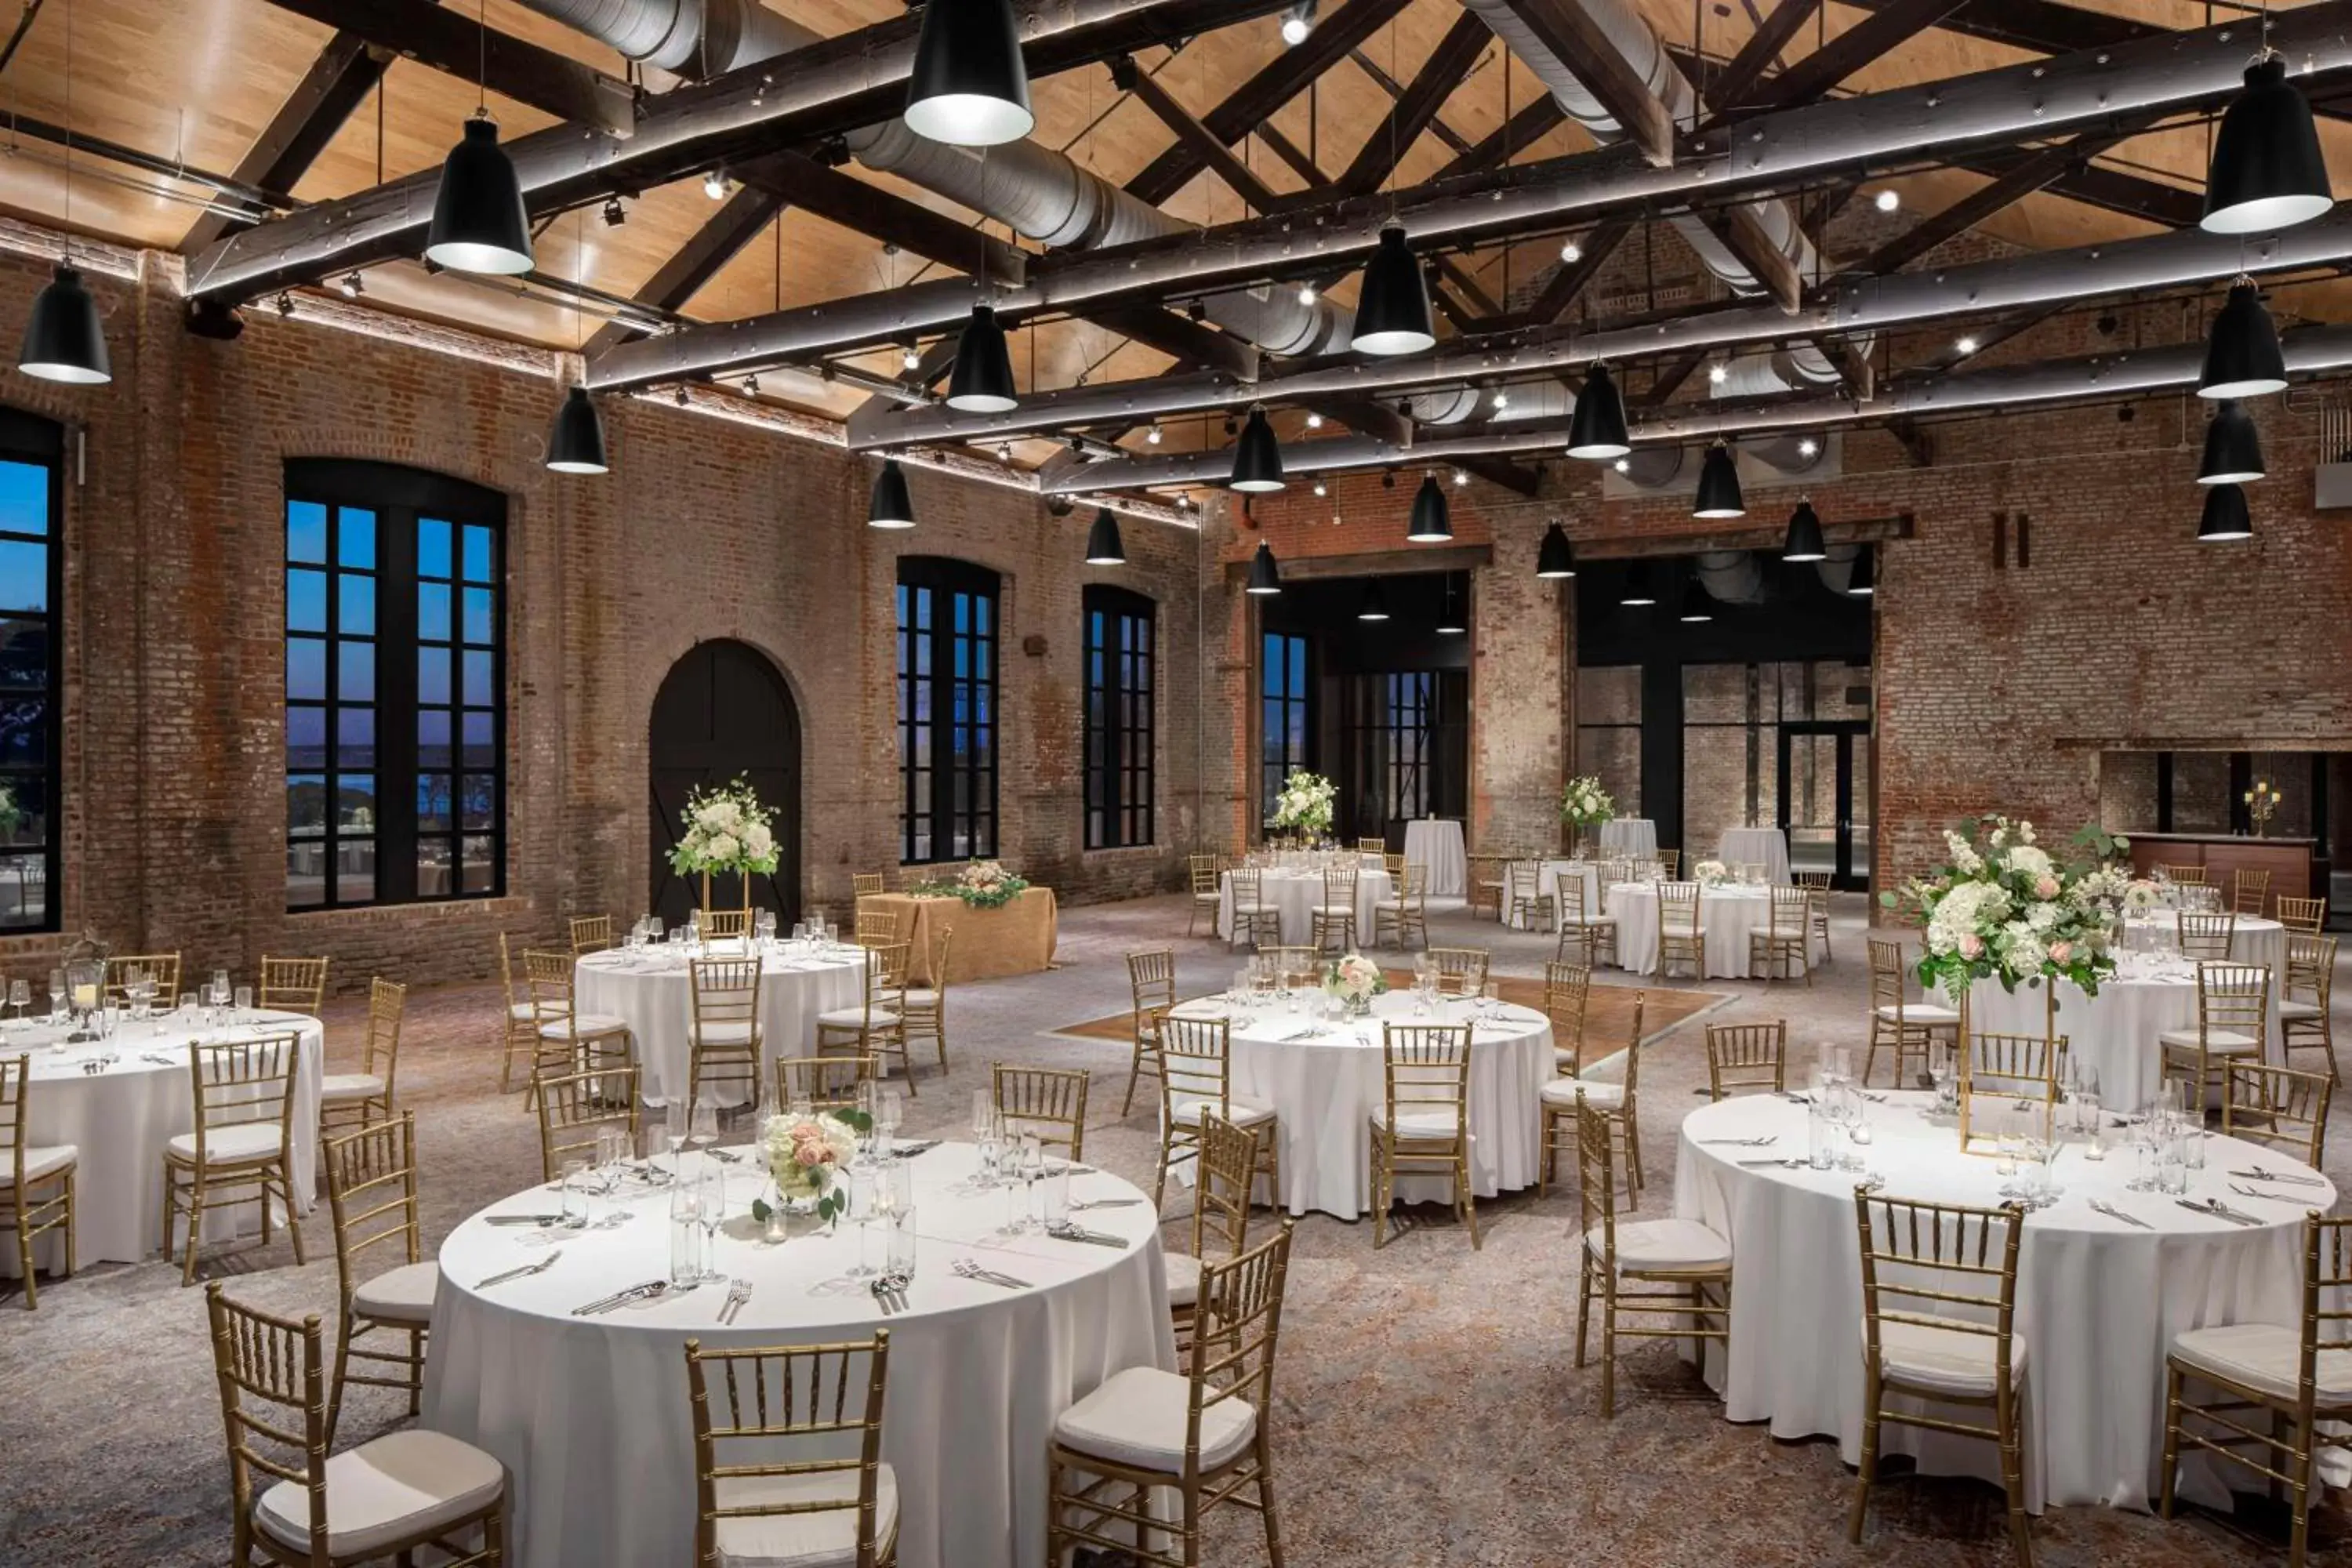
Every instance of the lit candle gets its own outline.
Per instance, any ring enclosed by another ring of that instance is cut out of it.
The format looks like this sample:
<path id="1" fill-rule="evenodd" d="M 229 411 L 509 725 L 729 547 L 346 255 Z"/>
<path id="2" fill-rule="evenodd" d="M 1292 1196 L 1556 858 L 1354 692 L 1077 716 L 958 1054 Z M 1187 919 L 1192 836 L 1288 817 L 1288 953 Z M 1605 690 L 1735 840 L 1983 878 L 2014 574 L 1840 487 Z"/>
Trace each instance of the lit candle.
<path id="1" fill-rule="evenodd" d="M 80 983 L 74 987 L 72 998 L 75 1007 L 84 1011 L 96 1009 L 98 998 L 98 986 L 89 983 Z"/>

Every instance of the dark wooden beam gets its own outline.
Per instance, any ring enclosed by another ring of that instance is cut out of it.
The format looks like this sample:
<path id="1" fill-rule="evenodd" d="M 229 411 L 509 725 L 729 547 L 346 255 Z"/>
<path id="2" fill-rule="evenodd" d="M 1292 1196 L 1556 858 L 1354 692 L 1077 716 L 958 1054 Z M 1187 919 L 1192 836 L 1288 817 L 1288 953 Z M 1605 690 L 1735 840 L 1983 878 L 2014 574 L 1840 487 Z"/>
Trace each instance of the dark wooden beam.
<path id="1" fill-rule="evenodd" d="M 1485 319 L 1502 315 L 1502 307 L 1478 282 L 1475 277 L 1454 257 L 1442 254 L 1435 258 L 1435 265 L 1441 276 L 1461 295 L 1465 301 Z"/>
<path id="2" fill-rule="evenodd" d="M 1475 12 L 1462 11 L 1392 105 L 1391 114 L 1374 131 L 1335 185 L 1341 195 L 1362 195 L 1378 189 L 1435 118 L 1446 99 L 1459 87 L 1493 37 Z M 1318 192 L 1317 197 L 1328 200 L 1330 193 Z"/>
<path id="3" fill-rule="evenodd" d="M 1312 161 L 1286 136 L 1269 122 L 1260 122 L 1253 133 L 1310 185 L 1320 185 L 1325 178 Z"/>
<path id="4" fill-rule="evenodd" d="M 1900 49 L 1907 41 L 1959 8 L 1964 0 L 1883 0 L 1870 14 L 1791 68 L 1764 82 L 1742 112 L 1766 110 L 1806 103 L 1824 95 L 1866 64 Z"/>
<path id="5" fill-rule="evenodd" d="M 1146 107 L 1252 208 L 1264 213 L 1276 205 L 1276 197 L 1228 146 L 1171 96 L 1150 74 L 1140 69 L 1130 56 L 1110 62 L 1114 83 Z"/>
<path id="6" fill-rule="evenodd" d="M 1486 455 L 1473 455 L 1456 458 L 1458 466 L 1469 472 L 1520 495 L 1532 498 L 1540 491 L 1540 476 L 1535 469 L 1503 457 Z"/>
<path id="7" fill-rule="evenodd" d="M 1717 114 L 1729 113 L 1742 107 L 1741 99 L 1773 64 L 1798 30 L 1818 12 L 1822 0 L 1780 0 L 1773 12 L 1760 20 L 1738 53 L 1706 86 L 1706 105 Z"/>
<path id="8" fill-rule="evenodd" d="M 1896 271 L 1945 242 L 1978 226 L 2036 191 L 2044 190 L 2078 164 L 2084 164 L 2122 139 L 2121 133 L 2084 136 L 2035 152 L 1985 185 L 1920 221 L 1909 230 L 1885 243 L 1853 268 L 1873 275 Z"/>
<path id="9" fill-rule="evenodd" d="M 241 159 L 233 173 L 241 183 L 274 191 L 290 191 L 382 78 L 389 54 L 374 50 L 355 32 L 338 32 L 321 49 L 303 77 Z M 231 230 L 247 226 L 221 213 L 202 213 L 178 246 L 182 254 L 193 254 L 216 242 Z"/>
<path id="10" fill-rule="evenodd" d="M 1846 395 L 1856 401 L 1869 402 L 1874 395 L 1874 368 L 1868 357 L 1851 339 L 1822 337 L 1814 340 L 1815 344 L 1840 371 Z"/>
<path id="11" fill-rule="evenodd" d="M 630 85 L 558 52 L 481 26 L 469 15 L 414 0 L 270 0 L 276 5 L 472 83 L 478 77 L 490 91 L 569 121 L 577 121 L 625 138 L 635 124 L 635 91 Z"/>
<path id="12" fill-rule="evenodd" d="M 1438 179 L 1486 171 L 1505 163 L 1564 121 L 1567 116 L 1554 97 L 1548 92 L 1514 113 L 1506 124 L 1440 169 Z"/>
<path id="13" fill-rule="evenodd" d="M 2158 35 L 2169 29 L 2123 16 L 2053 0 L 1969 0 L 1935 25 L 1946 30 L 2033 52 L 2054 54 L 2092 51 Z M 1841 0 L 1857 9 L 1875 12 L 1897 4 L 1899 0 Z"/>
<path id="14" fill-rule="evenodd" d="M 922 258 L 970 273 L 984 268 L 991 279 L 1015 282 L 1023 277 L 1026 259 L 1019 249 L 958 220 L 797 153 L 779 153 L 733 171 L 746 184 L 759 183 L 792 205 Z"/>
<path id="15" fill-rule="evenodd" d="M 1174 357 L 1185 369 L 1204 367 L 1222 371 L 1244 382 L 1255 382 L 1259 374 L 1260 355 L 1255 346 L 1176 312 L 1146 304 L 1087 311 L 1083 319 Z"/>
<path id="16" fill-rule="evenodd" d="M 1393 405 L 1369 398 L 1332 398 L 1307 400 L 1302 406 L 1358 433 L 1398 446 L 1409 446 L 1415 431 L 1412 419 Z"/>
<path id="17" fill-rule="evenodd" d="M 1393 101 L 1402 97 L 1406 88 L 1361 47 L 1350 51 L 1349 58 L 1371 81 Z M 1473 144 L 1440 118 L 1431 121 L 1430 129 L 1458 156 L 1469 151 Z"/>
<path id="18" fill-rule="evenodd" d="M 634 295 L 636 301 L 665 312 L 679 312 L 705 285 L 782 212 L 785 202 L 768 184 L 745 182 L 687 242 L 671 255 Z M 624 322 L 611 320 L 589 339 L 583 352 L 592 357 L 616 344 L 645 334 Z"/>
<path id="19" fill-rule="evenodd" d="M 1701 212 L 1698 219 L 1721 241 L 1757 280 L 1765 292 L 1786 310 L 1794 312 L 1801 307 L 1805 285 L 1796 264 L 1769 236 L 1751 205 L 1743 204 Z"/>
<path id="20" fill-rule="evenodd" d="M 1558 322 L 1635 226 L 1631 219 L 1611 219 L 1601 223 L 1585 235 L 1580 244 L 1580 254 L 1577 262 L 1561 264 L 1527 312 L 1527 324 L 1541 326 Z"/>
<path id="21" fill-rule="evenodd" d="M 2088 163 L 2065 170 L 2041 188 L 2045 192 L 2168 228 L 2197 227 L 2202 214 L 2201 191 L 2160 181 L 2124 169 Z M 1953 165 L 1999 179 L 2038 154 L 2002 149 L 1991 149 L 1960 154 L 1951 160 Z"/>
<path id="22" fill-rule="evenodd" d="M 1664 102 L 1648 88 L 1578 0 L 1509 0 L 1510 9 L 1612 115 L 1650 163 L 1662 167 L 1674 162 L 1674 126 Z"/>
<path id="23" fill-rule="evenodd" d="M 1708 351 L 1701 349 L 1685 352 L 1654 367 L 1650 383 L 1640 396 L 1633 400 L 1636 406 L 1654 407 L 1664 405 L 1706 358 Z"/>

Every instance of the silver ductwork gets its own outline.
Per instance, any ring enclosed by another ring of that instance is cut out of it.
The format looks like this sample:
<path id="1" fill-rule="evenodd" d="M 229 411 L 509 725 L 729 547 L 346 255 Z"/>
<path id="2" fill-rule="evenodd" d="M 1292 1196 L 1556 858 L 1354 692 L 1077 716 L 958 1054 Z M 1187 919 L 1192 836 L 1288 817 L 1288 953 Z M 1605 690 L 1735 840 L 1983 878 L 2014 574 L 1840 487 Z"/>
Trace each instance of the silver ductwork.
<path id="1" fill-rule="evenodd" d="M 1766 596 L 1766 582 L 1759 558 L 1751 550 L 1702 552 L 1695 559 L 1696 575 L 1708 595 L 1719 603 L 1747 605 L 1760 603 Z"/>
<path id="2" fill-rule="evenodd" d="M 819 36 L 752 0 L 521 0 L 528 8 L 608 45 L 630 59 L 690 79 L 701 79 L 815 42 Z"/>

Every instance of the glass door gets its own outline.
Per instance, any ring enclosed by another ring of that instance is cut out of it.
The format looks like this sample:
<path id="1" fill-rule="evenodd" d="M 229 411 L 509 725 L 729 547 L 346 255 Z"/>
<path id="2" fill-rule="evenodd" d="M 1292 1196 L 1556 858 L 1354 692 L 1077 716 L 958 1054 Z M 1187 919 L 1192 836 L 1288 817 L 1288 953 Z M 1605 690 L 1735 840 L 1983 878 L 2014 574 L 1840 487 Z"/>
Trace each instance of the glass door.
<path id="1" fill-rule="evenodd" d="M 1868 721 L 1784 722 L 1779 729 L 1778 822 L 1786 837 L 1791 871 L 1828 871 L 1833 887 L 1857 890 L 1869 885 L 1874 829 L 1869 815 L 1871 752 Z"/>

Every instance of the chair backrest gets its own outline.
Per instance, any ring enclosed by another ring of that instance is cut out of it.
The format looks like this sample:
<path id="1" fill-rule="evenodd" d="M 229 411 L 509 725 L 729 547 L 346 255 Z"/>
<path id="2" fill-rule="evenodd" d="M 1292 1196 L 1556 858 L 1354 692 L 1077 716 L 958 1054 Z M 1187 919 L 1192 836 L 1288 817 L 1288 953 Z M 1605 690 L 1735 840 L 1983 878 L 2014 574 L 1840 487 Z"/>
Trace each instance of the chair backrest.
<path id="1" fill-rule="evenodd" d="M 1991 1338 L 1998 1391 L 2002 1402 L 2011 1397 L 2014 1313 L 2023 1211 L 2013 1205 L 1993 1209 L 1876 1195 L 1857 1187 L 1855 1207 L 1863 1286 L 1865 1365 L 1880 1366 L 1884 1329 L 1890 1323 Z"/>
<path id="2" fill-rule="evenodd" d="M 1632 858 L 1620 856 L 1607 858 L 1601 862 L 1598 876 L 1600 889 L 1604 894 L 1608 888 L 1619 883 L 1636 880 L 1637 868 Z"/>
<path id="3" fill-rule="evenodd" d="M 2153 874 L 2180 886 L 2200 886 L 2209 884 L 2209 872 L 2203 865 L 2179 865 L 2158 863 L 2152 868 Z"/>
<path id="4" fill-rule="evenodd" d="M 1679 848 L 1662 848 L 1657 853 L 1657 859 L 1664 876 L 1668 880 L 1674 879 L 1678 872 L 1681 852 Z"/>
<path id="5" fill-rule="evenodd" d="M 1831 889 L 1832 873 L 1826 870 L 1795 870 L 1791 872 L 1792 884 L 1811 891 L 1827 892 Z"/>
<path id="6" fill-rule="evenodd" d="M 2313 934 L 2320 932 L 2326 925 L 2328 901 L 2326 898 L 2298 898 L 2282 894 L 2273 900 L 2273 915 L 2291 931 Z"/>
<path id="7" fill-rule="evenodd" d="M 1366 836 L 1358 837 L 1357 846 L 1359 853 L 1365 855 L 1384 855 L 1386 851 L 1385 839 L 1379 837 Z"/>
<path id="8" fill-rule="evenodd" d="M 2184 957 L 2198 961 L 2221 962 L 2230 959 L 2236 916 L 2232 913 L 2204 914 L 2183 912 L 2178 916 L 2179 946 Z"/>
<path id="9" fill-rule="evenodd" d="M 398 1050 L 404 1016 L 406 985 L 377 976 L 371 980 L 367 1028 L 363 1054 L 362 1071 L 379 1077 L 384 1085 L 383 1096 L 388 1105 L 394 1093 Z"/>
<path id="10" fill-rule="evenodd" d="M 1354 910 L 1360 870 L 1352 864 L 1328 866 L 1323 874 L 1326 904 L 1333 908 Z"/>
<path id="11" fill-rule="evenodd" d="M 29 1054 L 0 1058 L 0 1171 L 8 1173 L 11 1191 L 21 1195 L 26 1190 L 25 1173 L 26 1155 L 29 1143 Z"/>
<path id="12" fill-rule="evenodd" d="M 1441 994 L 1469 996 L 1482 994 L 1488 973 L 1490 956 L 1488 950 L 1432 946 L 1425 951 Z"/>
<path id="13" fill-rule="evenodd" d="M 559 1181 L 567 1158 L 593 1159 L 598 1134 L 605 1127 L 622 1127 L 634 1145 L 639 1127 L 637 1068 L 629 1065 L 562 1076 L 543 1076 L 537 1079 L 537 1110 L 540 1122 L 543 1181 Z"/>
<path id="14" fill-rule="evenodd" d="M 554 1026 L 567 1035 L 572 1032 L 573 1022 L 573 961 L 569 955 L 539 950 L 526 950 L 523 955 L 525 981 L 535 1025 L 542 1030 Z"/>
<path id="15" fill-rule="evenodd" d="M 1245 1247 L 1252 1193 L 1257 1172 L 1257 1136 L 1252 1129 L 1238 1126 L 1213 1110 L 1202 1114 L 1199 1174 L 1192 1223 L 1192 1251 L 1196 1258 L 1209 1259 L 1208 1245 L 1213 1237 L 1219 1245 L 1221 1257 L 1237 1257 Z"/>
<path id="16" fill-rule="evenodd" d="M 1213 854 L 1193 854 L 1189 857 L 1190 875 L 1192 890 L 1196 895 L 1215 895 L 1219 890 L 1219 878 L 1222 868 L 1222 857 Z"/>
<path id="17" fill-rule="evenodd" d="M 103 964 L 103 984 L 108 998 L 118 1005 L 128 1001 L 130 985 L 141 978 L 154 982 L 154 996 L 165 1008 L 176 1005 L 182 964 L 179 952 L 163 953 L 109 955 Z M 268 982 L 265 960 L 264 986 L 266 991 Z M 316 1012 L 316 1004 L 304 1010 Z M 260 1005 L 271 1005 L 264 1000 Z"/>
<path id="18" fill-rule="evenodd" d="M 1777 1020 L 1767 1023 L 1711 1025 L 1705 1028 L 1711 1097 L 1717 1101 L 1738 1092 L 1783 1093 L 1786 1089 L 1786 1020 Z"/>
<path id="19" fill-rule="evenodd" d="M 1034 1134 L 1042 1145 L 1063 1147 L 1073 1163 L 1082 1162 L 1089 1074 L 1082 1069 L 1056 1069 L 997 1063 L 992 1066 L 993 1100 L 1011 1135 Z"/>
<path id="20" fill-rule="evenodd" d="M 1871 1006 L 1874 1009 L 1885 1006 L 1895 1007 L 1898 1022 L 1906 1002 L 1906 964 L 1903 946 L 1899 942 L 1871 937 L 1866 942 Z"/>
<path id="21" fill-rule="evenodd" d="M 2287 958 L 2285 987 L 2291 996 L 2315 1004 L 2324 1018 L 2331 1005 L 2333 972 L 2340 939 L 2297 931 L 2290 932 L 2286 938 Z"/>
<path id="22" fill-rule="evenodd" d="M 216 1279 L 205 1285 L 206 1309 L 231 1470 L 234 1522 L 240 1541 L 251 1541 L 257 1533 L 251 1516 L 257 1498 L 256 1475 L 293 1484 L 307 1492 L 312 1563 L 327 1563 L 327 1497 L 324 1470 L 330 1439 L 328 1392 L 320 1316 L 310 1313 L 299 1321 L 277 1316 L 227 1298 Z"/>
<path id="23" fill-rule="evenodd" d="M 290 1031 L 248 1039 L 192 1044 L 189 1048 L 196 1121 L 194 1131 L 198 1163 L 205 1161 L 209 1135 L 225 1128 L 274 1123 L 281 1131 L 281 1149 L 290 1152 L 291 1123 L 300 1043 L 299 1035 Z"/>
<path id="24" fill-rule="evenodd" d="M 750 933 L 752 915 L 749 910 L 740 909 L 706 909 L 700 911 L 700 931 L 707 940 L 727 940 L 742 938 Z"/>
<path id="25" fill-rule="evenodd" d="M 2305 1216 L 2305 1255 L 2303 1273 L 2304 1306 L 2297 1383 L 2302 1393 L 2305 1418 L 2308 1420 L 2317 1387 L 2316 1364 L 2319 1352 L 2352 1350 L 2352 1217 L 2326 1217 L 2313 1212 Z"/>
<path id="26" fill-rule="evenodd" d="M 1555 961 L 1545 963 L 1543 1009 L 1551 1027 L 1555 1049 L 1568 1052 L 1567 1076 L 1575 1076 L 1580 1062 L 1585 1021 L 1591 986 L 1591 968 Z"/>
<path id="27" fill-rule="evenodd" d="M 1812 905 L 1812 895 L 1804 888 L 1775 886 L 1769 889 L 1769 936 L 1774 940 L 1803 939 Z"/>
<path id="28" fill-rule="evenodd" d="M 2235 871 L 2232 880 L 2231 907 L 2235 913 L 2258 917 L 2263 912 L 2272 872 L 2266 869 L 2242 868 Z"/>
<path id="29" fill-rule="evenodd" d="M 853 1055 L 831 1054 L 821 1057 L 779 1056 L 773 1061 L 778 1111 L 804 1107 L 813 1111 L 856 1108 L 858 1085 L 878 1078 L 879 1058 L 871 1053 Z"/>
<path id="30" fill-rule="evenodd" d="M 865 1003 L 869 1021 L 877 1012 L 899 1013 L 903 1010 L 912 949 L 911 942 L 898 942 L 870 946 L 866 949 L 866 973 Z"/>
<path id="31" fill-rule="evenodd" d="M 1582 1087 L 1575 1094 L 1580 1225 L 1588 1239 L 1596 1234 L 1600 1237 L 1600 1264 L 1605 1270 L 1615 1268 L 1614 1231 L 1616 1177 L 1611 1116 L 1589 1103 Z"/>
<path id="32" fill-rule="evenodd" d="M 885 875 L 877 873 L 856 873 L 852 877 L 854 897 L 879 895 L 885 892 L 887 887 Z"/>
<path id="33" fill-rule="evenodd" d="M 257 1005 L 263 1009 L 300 1013 L 315 1016 L 321 1009 L 329 966 L 328 958 L 292 958 L 264 956 L 260 962 Z"/>
<path id="34" fill-rule="evenodd" d="M 1129 974 L 1133 1012 L 1139 1025 L 1154 1010 L 1172 1006 L 1175 1002 L 1175 961 L 1172 948 L 1156 948 L 1131 952 L 1125 956 Z"/>
<path id="35" fill-rule="evenodd" d="M 870 1340 L 782 1348 L 706 1350 L 696 1337 L 685 1345 L 695 1449 L 698 1494 L 695 1563 L 719 1563 L 719 1528 L 725 1519 L 808 1519 L 799 1531 L 808 1540 L 837 1538 L 817 1519 L 848 1513 L 856 1568 L 873 1568 L 878 1560 L 879 1483 L 890 1331 L 878 1328 Z"/>
<path id="36" fill-rule="evenodd" d="M 2203 963 L 2198 966 L 2200 1027 L 2209 1036 L 2219 1030 L 2249 1035 L 2259 1041 L 2266 1037 L 2269 1015 L 2271 972 L 2267 965 Z"/>
<path id="37" fill-rule="evenodd" d="M 1387 868 L 1398 890 L 1398 900 L 1401 905 L 1418 907 L 1425 903 L 1428 883 L 1428 868 L 1424 863 L 1404 861 L 1402 857 L 1393 857 L 1395 863 Z"/>
<path id="38" fill-rule="evenodd" d="M 2322 1165 L 2332 1083 L 2326 1075 L 2251 1061 L 2228 1061 L 2223 1082 L 2223 1133 L 2273 1145 L 2290 1152 L 2315 1169 Z"/>
<path id="39" fill-rule="evenodd" d="M 607 913 L 571 918 L 568 923 L 570 943 L 574 956 L 607 949 L 613 945 L 613 917 Z"/>
<path id="40" fill-rule="evenodd" d="M 1971 1033 L 1959 1069 L 1961 1094 L 1981 1094 L 2053 1106 L 2058 1100 L 2063 1065 L 2069 1048 L 2068 1037 L 2017 1033 Z"/>
<path id="41" fill-rule="evenodd" d="M 1701 889 L 1696 881 L 1678 881 L 1668 879 L 1656 885 L 1657 914 L 1661 936 L 1673 935 L 1687 938 L 1696 933 L 1701 922 Z"/>
<path id="42" fill-rule="evenodd" d="M 404 1111 L 395 1119 L 378 1121 L 329 1141 L 324 1150 L 339 1279 L 344 1312 L 349 1313 L 354 1291 L 362 1281 L 398 1264 L 415 1263 L 422 1258 L 413 1112 Z"/>
<path id="43" fill-rule="evenodd" d="M 1225 874 L 1230 879 L 1233 904 L 1237 909 L 1248 908 L 1261 904 L 1263 894 L 1261 868 L 1237 865 Z"/>
<path id="44" fill-rule="evenodd" d="M 525 1004 L 529 1000 L 527 992 L 518 990 L 509 935 L 501 930 L 498 934 L 499 976 L 505 1001 L 509 1010 Z"/>
<path id="45" fill-rule="evenodd" d="M 1409 863 L 1402 853 L 1382 853 L 1382 868 L 1391 878 L 1392 882 L 1402 887 Z"/>
<path id="46" fill-rule="evenodd" d="M 1533 861 L 1511 861 L 1506 867 L 1508 896 L 1515 904 L 1523 900 L 1532 902 L 1540 899 L 1540 863 Z"/>
<path id="47" fill-rule="evenodd" d="M 860 910 L 856 917 L 855 940 L 857 945 L 867 948 L 892 944 L 899 941 L 900 926 L 899 913 L 895 910 Z"/>
<path id="48" fill-rule="evenodd" d="M 1395 1142 L 1405 1119 L 1443 1119 L 1451 1124 L 1454 1139 L 1466 1138 L 1471 1026 L 1467 1024 L 1402 1024 L 1383 1023 L 1384 1095 L 1383 1114 L 1389 1139 Z M 1430 1134 L 1405 1131 L 1402 1137 L 1426 1137 Z"/>
<path id="49" fill-rule="evenodd" d="M 954 932 L 954 926 L 942 924 L 938 931 L 931 948 L 929 972 L 929 988 L 943 1001 L 949 984 L 950 977 L 950 950 Z"/>
<path id="50" fill-rule="evenodd" d="M 1162 1012 L 1157 1028 L 1161 1046 L 1167 1102 L 1181 1099 L 1209 1101 L 1220 1114 L 1230 1115 L 1230 1021 L 1223 1018 L 1192 1018 Z"/>
<path id="51" fill-rule="evenodd" d="M 763 960 L 756 956 L 743 959 L 694 959 L 689 961 L 691 1038 L 698 1044 L 706 1042 L 716 1030 L 728 1044 L 756 1043 L 758 1038 L 759 993 Z M 737 1039 L 738 1031 L 749 1031 Z"/>
<path id="52" fill-rule="evenodd" d="M 1183 1472 L 1189 1480 L 1199 1474 L 1203 1416 L 1227 1402 L 1240 1399 L 1255 1408 L 1261 1420 L 1272 1407 L 1271 1394 L 1287 1267 L 1296 1221 L 1285 1219 L 1275 1236 L 1226 1261 L 1203 1262 L 1195 1306 L 1194 1343 L 1186 1421 Z"/>

